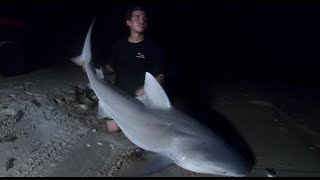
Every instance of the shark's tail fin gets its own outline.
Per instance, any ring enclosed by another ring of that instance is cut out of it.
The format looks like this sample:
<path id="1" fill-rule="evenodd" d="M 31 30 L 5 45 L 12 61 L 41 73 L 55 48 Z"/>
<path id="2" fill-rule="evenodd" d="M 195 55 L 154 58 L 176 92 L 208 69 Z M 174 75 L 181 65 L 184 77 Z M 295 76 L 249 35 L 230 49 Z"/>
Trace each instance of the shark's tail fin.
<path id="1" fill-rule="evenodd" d="M 88 68 L 93 68 L 93 66 L 91 67 L 89 67 L 89 63 L 91 60 L 91 38 L 92 28 L 95 21 L 95 17 L 93 21 L 94 22 L 92 22 L 88 31 L 86 37 L 81 55 L 71 59 L 71 61 L 80 66 L 85 62 L 85 67 L 88 73 Z M 98 112 L 99 116 L 102 117 L 108 117 L 108 112 L 103 110 L 105 109 L 99 101 Z M 95 72 L 96 75 L 99 80 L 104 80 L 104 76 L 103 72 L 102 67 L 98 68 L 100 69 L 94 68 Z M 92 87 L 91 83 L 89 83 L 87 84 L 88 88 L 92 89 Z M 90 71 L 91 73 L 91 70 Z"/>
<path id="2" fill-rule="evenodd" d="M 83 62 L 87 60 L 87 61 L 91 61 L 91 45 L 90 47 L 91 39 L 91 35 L 92 27 L 94 23 L 96 18 L 94 18 L 87 33 L 84 44 L 82 51 L 80 55 L 74 58 L 71 58 L 71 61 L 80 66 L 81 66 Z"/>
<path id="3" fill-rule="evenodd" d="M 76 64 L 80 66 L 81 66 L 84 61 L 84 59 L 80 56 L 82 55 L 75 57 L 76 58 L 71 58 L 71 61 Z"/>
<path id="4" fill-rule="evenodd" d="M 71 58 L 71 61 L 76 64 L 80 66 L 86 61 L 90 62 L 91 60 L 91 45 L 90 47 L 91 39 L 91 35 L 92 27 L 95 21 L 95 17 L 92 22 L 86 36 L 82 51 L 80 55 L 74 58 Z M 97 76 L 100 79 L 104 79 L 103 73 L 101 68 L 99 69 L 95 69 Z M 90 82 L 87 86 L 88 86 L 88 88 L 92 89 Z"/>

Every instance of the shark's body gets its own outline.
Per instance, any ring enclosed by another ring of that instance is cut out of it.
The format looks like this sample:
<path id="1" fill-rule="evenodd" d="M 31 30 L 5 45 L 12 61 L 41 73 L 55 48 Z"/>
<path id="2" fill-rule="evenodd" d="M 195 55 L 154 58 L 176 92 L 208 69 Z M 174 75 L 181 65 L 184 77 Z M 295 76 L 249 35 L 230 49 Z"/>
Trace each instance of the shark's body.
<path id="1" fill-rule="evenodd" d="M 170 101 L 162 87 L 152 75 L 146 72 L 144 89 L 145 95 L 139 100 L 124 93 L 116 87 L 109 83 L 102 80 L 96 74 L 90 64 L 91 58 L 90 39 L 93 22 L 88 32 L 83 49 L 82 54 L 72 61 L 79 65 L 85 61 L 85 66 L 88 78 L 91 86 L 99 100 L 99 109 L 107 113 L 110 117 L 114 119 L 128 139 L 141 148 L 153 152 L 157 153 L 168 160 L 163 167 L 174 163 L 181 167 L 194 172 L 208 174 L 231 176 L 245 176 L 250 172 L 252 165 L 228 144 L 211 130 L 196 120 L 179 111 L 172 107 Z"/>

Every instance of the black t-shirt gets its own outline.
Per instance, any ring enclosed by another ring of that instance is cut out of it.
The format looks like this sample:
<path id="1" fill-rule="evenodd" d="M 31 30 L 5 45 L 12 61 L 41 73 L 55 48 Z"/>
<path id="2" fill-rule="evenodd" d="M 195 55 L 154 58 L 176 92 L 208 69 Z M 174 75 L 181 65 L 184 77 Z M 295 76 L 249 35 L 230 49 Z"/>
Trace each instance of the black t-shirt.
<path id="1" fill-rule="evenodd" d="M 162 49 L 153 41 L 147 37 L 144 38 L 144 40 L 138 43 L 133 43 L 129 42 L 127 36 L 126 38 L 122 38 L 115 42 L 112 48 L 111 52 L 111 56 L 108 63 L 116 72 L 116 82 L 115 82 L 117 86 L 131 95 L 135 95 L 134 94 L 136 90 L 144 85 L 145 72 L 149 72 L 156 77 L 158 74 L 164 73 L 163 54 Z"/>

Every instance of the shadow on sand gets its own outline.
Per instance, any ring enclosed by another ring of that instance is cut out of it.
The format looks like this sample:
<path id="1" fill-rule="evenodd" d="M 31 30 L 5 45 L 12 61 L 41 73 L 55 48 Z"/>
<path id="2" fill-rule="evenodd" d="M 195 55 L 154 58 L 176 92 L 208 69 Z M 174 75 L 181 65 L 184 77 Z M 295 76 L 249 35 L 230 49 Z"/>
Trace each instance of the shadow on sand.
<path id="1" fill-rule="evenodd" d="M 178 89 L 171 88 L 167 88 L 168 93 L 174 107 L 179 110 L 193 117 L 209 127 L 211 129 L 218 135 L 230 144 L 233 145 L 236 150 L 245 157 L 252 166 L 253 167 L 255 165 L 256 161 L 253 151 L 249 145 L 240 134 L 236 127 L 222 114 L 212 109 L 210 103 L 210 92 L 205 90 L 205 91 L 202 90 L 206 88 L 193 88 L 189 86 L 188 88 L 182 88 L 186 86 L 180 84 Z M 206 84 L 200 84 L 192 87 L 200 87 L 198 86 L 208 87 Z"/>

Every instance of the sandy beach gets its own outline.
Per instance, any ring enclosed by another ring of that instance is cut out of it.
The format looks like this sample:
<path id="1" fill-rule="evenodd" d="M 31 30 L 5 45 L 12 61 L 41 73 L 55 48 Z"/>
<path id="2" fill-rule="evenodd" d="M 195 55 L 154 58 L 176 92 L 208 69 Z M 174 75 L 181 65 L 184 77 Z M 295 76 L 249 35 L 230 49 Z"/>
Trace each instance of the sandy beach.
<path id="1" fill-rule="evenodd" d="M 147 152 L 139 148 L 129 141 L 123 133 L 111 134 L 105 131 L 105 123 L 103 119 L 98 119 L 96 114 L 97 108 L 82 109 L 77 106 L 75 90 L 84 90 L 88 81 L 85 73 L 75 65 L 71 63 L 64 65 L 57 65 L 52 67 L 31 72 L 27 74 L 13 77 L 0 77 L 0 177 L 33 177 L 40 176 L 51 177 L 55 176 L 78 177 L 101 177 L 128 176 L 135 168 L 143 166 L 144 162 L 153 158 L 153 153 Z M 256 165 L 248 176 L 267 177 L 266 168 L 273 169 L 275 173 L 274 176 L 282 177 L 287 176 L 320 176 L 320 135 L 317 123 L 318 114 L 317 109 L 308 99 L 302 100 L 300 96 L 292 91 L 289 98 L 288 92 L 280 91 L 275 88 L 271 90 L 262 84 L 255 83 L 235 82 L 231 80 L 222 80 L 212 83 L 209 88 L 211 93 L 209 101 L 210 108 L 223 116 L 230 122 L 252 149 L 256 160 Z M 188 171 L 174 165 L 150 176 L 176 176 L 180 177 L 187 176 L 209 176 Z"/>

